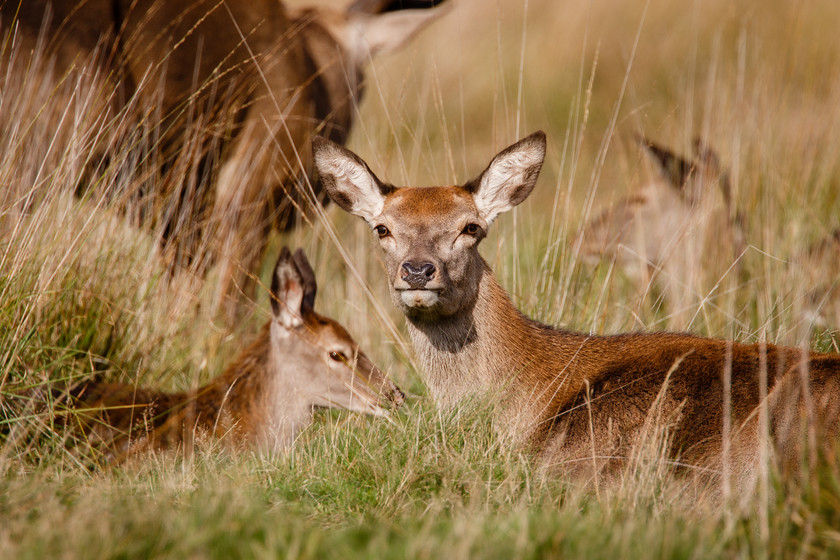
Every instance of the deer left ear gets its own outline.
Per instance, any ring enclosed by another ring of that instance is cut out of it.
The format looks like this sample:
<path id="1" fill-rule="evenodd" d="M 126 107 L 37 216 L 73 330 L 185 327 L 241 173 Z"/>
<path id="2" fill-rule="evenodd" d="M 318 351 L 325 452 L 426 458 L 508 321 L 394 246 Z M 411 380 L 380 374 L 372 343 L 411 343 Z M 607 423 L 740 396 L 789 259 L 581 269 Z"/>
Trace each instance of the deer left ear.
<path id="1" fill-rule="evenodd" d="M 285 246 L 281 251 L 272 277 L 271 296 L 272 314 L 275 321 L 288 329 L 296 328 L 303 324 L 303 312 L 305 292 L 304 280 L 289 249 Z M 314 302 L 314 292 L 311 298 Z"/>
<path id="2" fill-rule="evenodd" d="M 483 219 L 489 224 L 500 214 L 511 209 L 526 199 L 534 188 L 545 157 L 546 147 L 546 137 L 544 132 L 538 131 L 504 150 L 495 156 L 485 171 L 475 179 L 463 187 L 472 194 L 475 204 Z"/>

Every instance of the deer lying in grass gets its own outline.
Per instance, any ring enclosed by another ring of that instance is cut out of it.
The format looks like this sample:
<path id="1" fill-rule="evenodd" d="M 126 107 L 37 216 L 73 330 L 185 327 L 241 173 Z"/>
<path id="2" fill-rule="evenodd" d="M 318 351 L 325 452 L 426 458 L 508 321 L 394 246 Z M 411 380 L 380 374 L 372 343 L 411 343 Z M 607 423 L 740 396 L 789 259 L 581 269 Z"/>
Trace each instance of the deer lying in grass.
<path id="1" fill-rule="evenodd" d="M 218 377 L 196 390 L 171 394 L 124 384 L 92 381 L 72 389 L 67 397 L 68 422 L 81 424 L 86 437 L 112 461 L 118 461 L 141 450 L 166 448 L 190 443 L 196 433 L 208 434 L 237 445 L 246 444 L 270 451 L 281 451 L 291 445 L 298 432 L 311 423 L 314 407 L 339 408 L 376 415 L 386 415 L 385 401 L 399 407 L 405 396 L 368 358 L 340 324 L 315 312 L 313 308 L 316 291 L 315 277 L 307 259 L 300 249 L 293 255 L 285 247 L 278 260 L 272 281 L 272 319 L 263 328 L 255 341 Z"/>
<path id="2" fill-rule="evenodd" d="M 698 140 L 694 144 L 694 153 L 692 159 L 685 159 L 641 137 L 641 144 L 654 161 L 657 178 L 647 183 L 637 192 L 613 205 L 586 223 L 571 244 L 585 262 L 593 264 L 605 261 L 615 263 L 647 291 L 651 281 L 663 292 L 673 327 L 687 328 L 698 308 L 728 273 L 736 278 L 738 268 L 733 266 L 745 246 L 741 218 L 733 208 L 730 179 L 713 150 Z"/>
<path id="3" fill-rule="evenodd" d="M 168 259 L 202 268 L 214 259 L 221 270 L 220 296 L 236 295 L 236 284 L 253 288 L 250 278 L 263 256 L 270 226 L 292 227 L 297 210 L 307 203 L 303 179 L 312 169 L 310 149 L 312 135 L 323 134 L 340 143 L 347 139 L 364 83 L 363 69 L 374 56 L 396 49 L 444 12 L 435 7 L 445 0 L 357 0 L 344 11 L 323 7 L 288 9 L 278 0 L 11 0 L 0 3 L 0 19 L 12 46 L 0 48 L 0 60 L 16 61 L 24 72 L 42 71 L 68 81 L 75 96 L 75 72 L 103 82 L 92 90 L 99 96 L 87 102 L 102 105 L 90 123 L 96 134 L 113 128 L 152 127 L 151 139 L 127 139 L 126 144 L 155 143 L 163 161 L 164 180 L 153 181 L 146 205 L 154 206 L 140 217 L 161 236 Z M 125 155 L 110 153 L 111 161 Z M 0 87 L 7 71 L 0 72 Z M 61 108 L 70 104 L 58 99 Z M 128 107 L 126 114 L 113 113 Z M 110 110 L 110 118 L 99 121 Z"/>
<path id="4" fill-rule="evenodd" d="M 314 140 L 314 157 L 326 191 L 341 208 L 366 220 L 380 240 L 394 303 L 406 315 L 408 330 L 433 397 L 443 408 L 455 407 L 471 397 L 489 394 L 499 396 L 498 428 L 539 452 L 544 463 L 586 476 L 617 472 L 654 423 L 668 431 L 668 458 L 713 474 L 730 467 L 745 490 L 757 471 L 765 427 L 784 466 L 799 463 L 801 420 L 817 430 L 825 443 L 836 441 L 840 411 L 840 355 L 815 353 L 769 344 L 744 344 L 677 333 L 639 333 L 597 336 L 559 330 L 530 319 L 517 310 L 477 249 L 494 219 L 526 199 L 535 185 L 545 155 L 545 135 L 539 131 L 501 152 L 477 178 L 461 186 L 398 188 L 379 180 L 357 155 L 325 139 Z"/>

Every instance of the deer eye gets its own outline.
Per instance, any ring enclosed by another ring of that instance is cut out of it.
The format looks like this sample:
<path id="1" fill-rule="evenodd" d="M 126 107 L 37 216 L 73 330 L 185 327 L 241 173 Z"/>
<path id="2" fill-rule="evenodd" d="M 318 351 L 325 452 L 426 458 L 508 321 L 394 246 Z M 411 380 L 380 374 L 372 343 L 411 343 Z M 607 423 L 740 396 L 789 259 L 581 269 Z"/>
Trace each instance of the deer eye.
<path id="1" fill-rule="evenodd" d="M 375 228 L 376 233 L 378 234 L 379 238 L 383 238 L 391 234 L 388 228 L 383 225 L 377 225 Z"/>
<path id="2" fill-rule="evenodd" d="M 480 230 L 480 226 L 474 223 L 469 223 L 463 228 L 462 233 L 472 236 L 477 235 Z"/>
<path id="3" fill-rule="evenodd" d="M 344 353 L 335 351 L 330 351 L 329 356 L 332 360 L 340 362 L 348 362 L 347 358 Z"/>

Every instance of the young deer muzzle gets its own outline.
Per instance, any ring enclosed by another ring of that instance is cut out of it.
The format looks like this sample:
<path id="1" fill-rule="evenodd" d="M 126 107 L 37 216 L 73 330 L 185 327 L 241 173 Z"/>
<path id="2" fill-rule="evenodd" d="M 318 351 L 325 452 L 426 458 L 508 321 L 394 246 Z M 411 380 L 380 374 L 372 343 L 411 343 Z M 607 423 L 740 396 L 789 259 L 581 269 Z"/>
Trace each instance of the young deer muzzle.
<path id="1" fill-rule="evenodd" d="M 442 407 L 453 407 L 476 395 L 498 397 L 497 427 L 540 453 L 545 464 L 591 477 L 625 464 L 649 435 L 651 423 L 667 432 L 668 459 L 712 475 L 729 469 L 742 489 L 747 492 L 760 465 L 763 411 L 769 414 L 768 430 L 783 466 L 798 465 L 802 450 L 800 438 L 803 418 L 825 436 L 819 440 L 831 447 L 836 439 L 840 414 L 840 356 L 765 344 L 750 345 L 677 333 L 640 333 L 600 336 L 558 330 L 527 318 L 517 310 L 477 249 L 489 226 L 500 215 L 523 201 L 534 187 L 545 155 L 545 135 L 539 131 L 499 153 L 477 178 L 461 186 L 398 188 L 380 181 L 357 155 L 325 139 L 314 140 L 314 156 L 325 189 L 341 208 L 365 219 L 379 237 L 395 303 L 407 317 L 408 329 L 432 394 Z"/>
<path id="2" fill-rule="evenodd" d="M 299 431 L 311 423 L 314 408 L 339 408 L 379 416 L 387 415 L 387 405 L 400 406 L 405 395 L 361 350 L 345 329 L 337 322 L 313 311 L 317 287 L 314 274 L 304 253 L 299 249 L 293 254 L 284 247 L 276 264 L 271 287 L 272 318 L 262 329 L 256 340 L 218 377 L 198 389 L 181 393 L 170 394 L 126 384 L 92 381 L 70 389 L 67 403 L 82 425 L 88 440 L 97 444 L 109 460 L 118 460 L 143 449 L 157 449 L 190 444 L 194 433 L 201 433 L 220 438 L 234 446 L 250 446 L 273 452 L 284 450 L 291 445 Z"/>

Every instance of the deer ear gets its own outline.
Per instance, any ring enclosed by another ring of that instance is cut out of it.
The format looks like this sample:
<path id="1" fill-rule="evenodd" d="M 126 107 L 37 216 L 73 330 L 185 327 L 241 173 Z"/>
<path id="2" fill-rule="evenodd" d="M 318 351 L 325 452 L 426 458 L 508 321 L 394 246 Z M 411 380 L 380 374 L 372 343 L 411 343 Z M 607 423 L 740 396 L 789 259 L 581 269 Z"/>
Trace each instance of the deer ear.
<path id="1" fill-rule="evenodd" d="M 441 1 L 425 0 L 402 1 L 392 0 L 359 0 L 347 9 L 348 22 L 359 32 L 352 35 L 355 45 L 345 46 L 347 51 L 354 53 L 357 64 L 361 64 L 376 55 L 393 51 L 401 47 L 426 26 L 447 11 L 448 7 L 434 8 Z"/>
<path id="2" fill-rule="evenodd" d="M 690 177 L 695 170 L 695 164 L 677 155 L 672 151 L 656 144 L 643 136 L 636 136 L 637 141 L 655 161 L 662 175 L 669 184 L 677 189 L 684 189 L 684 188 Z"/>
<path id="3" fill-rule="evenodd" d="M 382 183 L 373 173 L 364 161 L 351 151 L 322 137 L 316 136 L 313 140 L 313 157 L 323 186 L 333 201 L 345 211 L 361 217 L 370 222 L 383 211 L 385 195 L 394 190 L 392 186 Z"/>
<path id="4" fill-rule="evenodd" d="M 304 285 L 304 280 L 300 273 L 289 249 L 285 246 L 281 251 L 273 275 L 271 289 L 271 300 L 273 319 L 287 329 L 297 328 L 303 324 L 302 316 L 305 290 Z"/>
<path id="5" fill-rule="evenodd" d="M 308 259 L 302 249 L 299 248 L 294 251 L 293 257 L 302 281 L 303 291 L 302 305 L 301 310 L 314 311 L 314 303 L 317 291 L 316 277 Z"/>
<path id="6" fill-rule="evenodd" d="M 483 219 L 489 224 L 500 214 L 511 209 L 526 199 L 535 185 L 545 157 L 546 147 L 546 137 L 544 132 L 538 131 L 507 148 L 495 156 L 485 171 L 475 179 L 463 187 L 472 194 L 477 208 Z"/>

